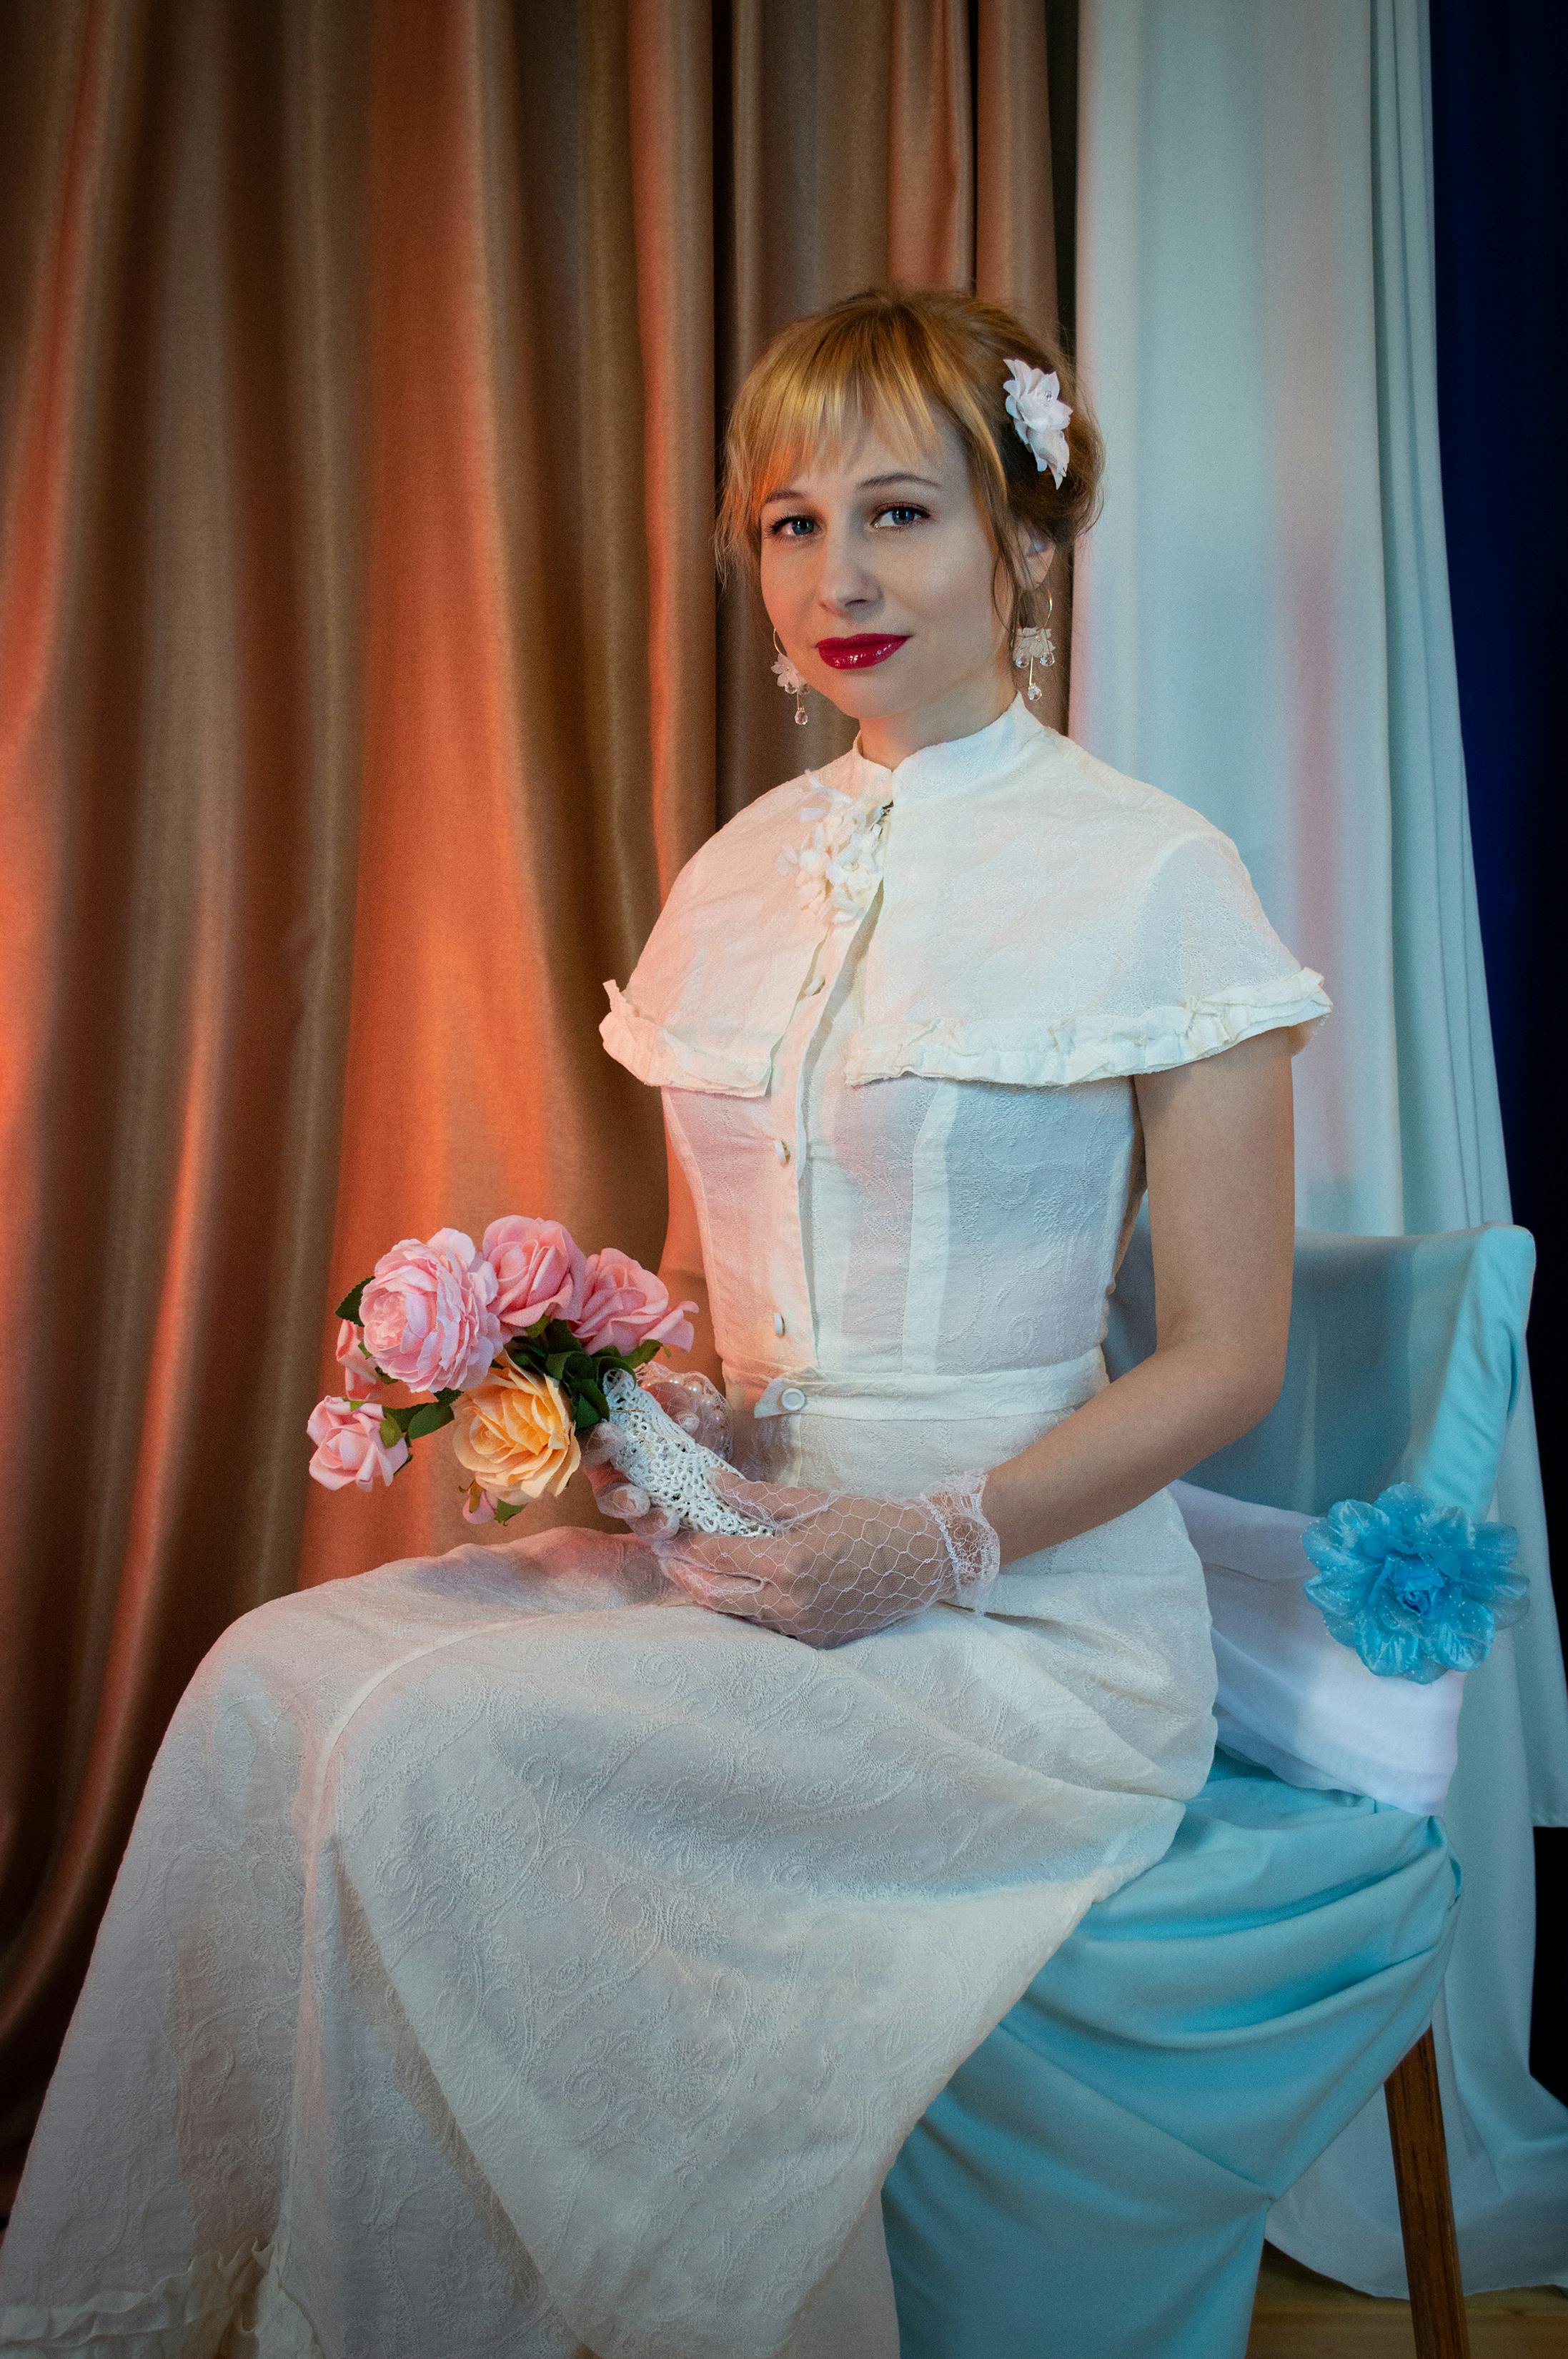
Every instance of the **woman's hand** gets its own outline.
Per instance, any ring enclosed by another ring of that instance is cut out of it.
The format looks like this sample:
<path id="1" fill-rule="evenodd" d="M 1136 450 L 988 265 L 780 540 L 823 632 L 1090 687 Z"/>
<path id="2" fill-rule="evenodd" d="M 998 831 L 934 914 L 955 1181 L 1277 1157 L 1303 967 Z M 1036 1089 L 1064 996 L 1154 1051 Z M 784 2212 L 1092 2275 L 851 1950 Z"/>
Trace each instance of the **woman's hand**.
<path id="1" fill-rule="evenodd" d="M 681 1528 L 674 1512 L 654 1504 L 642 1487 L 625 1478 L 620 1457 L 618 1428 L 606 1419 L 590 1430 L 581 1448 L 581 1464 L 601 1514 L 624 1523 L 636 1537 L 647 1540 L 666 1536 Z M 675 1369 L 651 1364 L 639 1378 L 643 1387 L 672 1420 L 703 1446 L 727 1459 L 732 1448 L 732 1420 L 727 1399 L 708 1377 L 694 1368 Z"/>
<path id="2" fill-rule="evenodd" d="M 905 1502 L 773 1485 L 726 1473 L 714 1477 L 714 1488 L 728 1503 L 773 1526 L 765 1536 L 730 1537 L 685 1532 L 654 1541 L 654 1551 L 669 1578 L 697 1604 L 763 1625 L 817 1647 L 833 1647 L 905 1620 L 939 1601 L 978 1603 L 995 1578 L 1000 1549 L 977 1503 L 984 1473 L 963 1476 Z"/>
<path id="3" fill-rule="evenodd" d="M 708 1375 L 692 1365 L 679 1368 L 651 1363 L 639 1378 L 643 1387 L 677 1427 L 704 1447 L 728 1461 L 733 1451 L 733 1420 L 728 1399 Z"/>

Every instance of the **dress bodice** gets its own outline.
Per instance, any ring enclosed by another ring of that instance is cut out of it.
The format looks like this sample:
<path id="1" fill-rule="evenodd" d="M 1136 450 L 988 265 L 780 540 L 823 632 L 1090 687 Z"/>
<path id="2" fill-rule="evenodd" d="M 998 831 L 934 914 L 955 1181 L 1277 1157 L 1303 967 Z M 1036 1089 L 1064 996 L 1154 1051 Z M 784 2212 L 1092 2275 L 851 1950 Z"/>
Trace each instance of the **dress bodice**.
<path id="1" fill-rule="evenodd" d="M 1233 845 L 1195 811 L 1108 766 L 1034 721 L 1020 700 L 984 731 L 915 753 L 890 772 L 854 752 L 762 798 L 708 842 L 683 871 L 624 993 L 612 984 L 602 1033 L 609 1050 L 664 1093 L 673 1137 L 697 1206 L 718 1344 L 735 1390 L 765 1415 L 799 1408 L 789 1385 L 913 1398 L 993 1375 L 992 1398 L 1046 1410 L 1056 1396 L 1021 1381 L 1093 1360 L 1104 1332 L 1107 1297 L 1142 1185 L 1133 1077 L 1207 1056 L 1267 1028 L 1288 1027 L 1299 1043 L 1329 1006 L 1317 974 L 1299 965 L 1271 929 Z"/>
<path id="2" fill-rule="evenodd" d="M 856 1085 L 847 1078 L 853 1041 L 863 1026 L 867 953 L 881 910 L 880 888 L 856 921 L 826 929 L 773 1059 L 768 1093 L 758 1099 L 666 1087 L 668 1124 L 698 1209 L 719 1351 L 742 1388 L 806 1365 L 835 1378 L 902 1373 L 958 1375 L 1051 1366 L 1091 1352 L 1103 1337 L 1106 1299 L 1141 1181 L 1133 1084 L 1123 1076 L 1049 1091 L 907 1074 Z"/>

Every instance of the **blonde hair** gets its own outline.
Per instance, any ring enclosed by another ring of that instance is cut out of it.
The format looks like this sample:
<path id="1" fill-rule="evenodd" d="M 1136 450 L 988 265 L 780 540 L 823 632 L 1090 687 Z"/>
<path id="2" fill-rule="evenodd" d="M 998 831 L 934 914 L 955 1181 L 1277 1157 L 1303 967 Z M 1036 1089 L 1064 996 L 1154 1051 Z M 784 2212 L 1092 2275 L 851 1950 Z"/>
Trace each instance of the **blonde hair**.
<path id="1" fill-rule="evenodd" d="M 789 325 L 772 341 L 741 385 L 729 421 L 716 547 L 722 573 L 758 565 L 763 501 L 809 451 L 839 448 L 870 426 L 882 432 L 904 456 L 929 453 L 936 419 L 949 419 L 965 451 L 974 489 L 1011 593 L 1011 624 L 1016 627 L 1032 591 L 1020 537 L 1065 546 L 1087 528 L 1098 511 L 1104 448 L 1062 349 L 1031 333 L 1005 309 L 952 290 L 894 288 L 866 290 Z M 1005 380 L 1012 358 L 1055 373 L 1073 414 L 1067 432 L 1069 463 L 1061 487 L 1037 463 L 1005 408 Z"/>

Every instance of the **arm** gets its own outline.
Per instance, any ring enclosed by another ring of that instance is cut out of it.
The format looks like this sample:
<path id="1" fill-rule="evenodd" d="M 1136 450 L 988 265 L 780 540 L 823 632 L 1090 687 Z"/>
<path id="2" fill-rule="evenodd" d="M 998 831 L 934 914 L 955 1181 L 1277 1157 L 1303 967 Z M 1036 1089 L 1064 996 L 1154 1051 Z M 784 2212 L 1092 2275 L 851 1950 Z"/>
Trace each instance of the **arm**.
<path id="1" fill-rule="evenodd" d="M 690 1353 L 665 1351 L 656 1364 L 703 1373 L 722 1389 L 722 1377 L 713 1332 L 697 1215 L 686 1175 L 665 1127 L 668 1183 L 668 1218 L 665 1241 L 658 1272 L 674 1302 L 694 1298 L 698 1305 L 694 1348 Z"/>
<path id="2" fill-rule="evenodd" d="M 990 1471 L 982 1508 L 1000 1539 L 1003 1563 L 1076 1535 L 1130 1508 L 1260 1421 L 1278 1397 L 1284 1369 L 1293 1245 L 1293 1155 L 1290 1058 L 1286 1034 L 1273 1030 L 1214 1057 L 1138 1081 L 1138 1102 L 1144 1132 L 1156 1296 L 1155 1353 L 1018 1455 Z"/>

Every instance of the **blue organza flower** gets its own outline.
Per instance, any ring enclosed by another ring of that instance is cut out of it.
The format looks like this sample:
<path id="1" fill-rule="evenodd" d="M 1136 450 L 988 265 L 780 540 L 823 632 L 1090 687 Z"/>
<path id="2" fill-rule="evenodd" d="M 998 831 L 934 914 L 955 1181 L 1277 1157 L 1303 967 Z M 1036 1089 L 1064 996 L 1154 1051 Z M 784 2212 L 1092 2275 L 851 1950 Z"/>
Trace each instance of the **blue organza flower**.
<path id="1" fill-rule="evenodd" d="M 1449 1669 L 1472 1669 L 1489 1655 L 1498 1628 L 1518 1622 L 1527 1608 L 1527 1584 L 1510 1571 L 1517 1550 L 1516 1529 L 1498 1522 L 1476 1523 L 1459 1508 L 1440 1508 L 1414 1485 L 1400 1483 L 1385 1490 L 1374 1504 L 1343 1499 L 1303 1532 L 1303 1548 L 1316 1570 L 1304 1587 L 1336 1638 L 1353 1648 L 1374 1673 L 1431 1683 Z"/>

